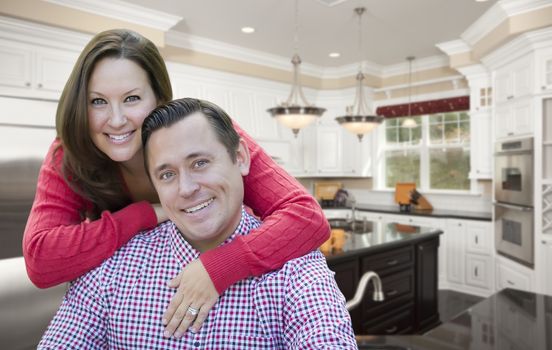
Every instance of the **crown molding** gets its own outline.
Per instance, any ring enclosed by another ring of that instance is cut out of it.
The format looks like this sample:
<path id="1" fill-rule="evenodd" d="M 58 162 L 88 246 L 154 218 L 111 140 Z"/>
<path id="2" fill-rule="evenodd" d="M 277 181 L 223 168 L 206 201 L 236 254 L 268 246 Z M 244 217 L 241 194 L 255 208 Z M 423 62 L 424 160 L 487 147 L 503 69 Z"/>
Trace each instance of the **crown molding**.
<path id="1" fill-rule="evenodd" d="M 458 81 L 465 79 L 465 77 L 461 75 L 456 75 L 452 76 L 449 76 L 441 78 L 434 79 L 415 82 L 411 84 L 405 83 L 407 84 L 402 84 L 392 85 L 380 88 L 373 89 L 374 92 L 386 92 L 394 90 L 402 89 L 410 87 L 424 86 L 433 84 L 447 82 L 451 82 L 453 85 Z"/>
<path id="2" fill-rule="evenodd" d="M 456 39 L 458 40 L 454 40 L 436 44 L 437 49 L 438 48 L 449 56 L 450 56 L 467 52 L 470 52 L 472 49 L 465 41 L 461 39 Z"/>
<path id="3" fill-rule="evenodd" d="M 417 59 L 413 61 L 412 68 L 412 72 L 416 72 L 421 71 L 445 67 L 449 67 L 448 57 L 445 55 L 437 55 L 429 57 Z M 381 77 L 384 78 L 399 75 L 409 74 L 409 66 L 407 61 L 397 64 L 386 66 L 382 68 L 382 72 Z"/>
<path id="4" fill-rule="evenodd" d="M 481 62 L 488 67 L 495 67 L 507 62 L 509 62 L 528 54 L 537 49 L 549 47 L 552 47 L 552 27 L 547 27 L 542 29 L 524 33 L 518 36 L 509 42 L 495 50 L 491 53 L 481 58 Z"/>
<path id="5" fill-rule="evenodd" d="M 0 16 L 0 38 L 32 44 L 76 51 L 80 51 L 88 42 L 92 36 L 78 32 L 40 24 L 8 17 Z"/>
<path id="6" fill-rule="evenodd" d="M 465 31 L 461 34 L 461 38 L 467 43 L 472 46 L 488 34 L 494 29 L 499 26 L 502 22 L 511 17 L 543 8 L 552 6 L 552 2 L 549 0 L 500 0 L 489 9 Z"/>
<path id="7" fill-rule="evenodd" d="M 71 8 L 101 16 L 108 17 L 156 29 L 165 32 L 182 20 L 182 17 L 140 6 L 127 2 L 119 0 L 112 0 L 108 1 L 100 0 L 42 0 L 50 3 Z"/>
<path id="8" fill-rule="evenodd" d="M 262 65 L 270 68 L 289 71 L 292 66 L 291 61 L 291 57 L 285 57 L 266 53 L 261 51 L 249 49 L 239 46 L 230 44 L 223 42 L 171 30 L 165 34 L 165 44 L 194 51 L 244 62 L 259 65 L 261 61 Z M 304 74 L 318 77 L 323 75 L 325 69 L 321 67 L 303 62 L 301 64 L 301 72 Z"/>

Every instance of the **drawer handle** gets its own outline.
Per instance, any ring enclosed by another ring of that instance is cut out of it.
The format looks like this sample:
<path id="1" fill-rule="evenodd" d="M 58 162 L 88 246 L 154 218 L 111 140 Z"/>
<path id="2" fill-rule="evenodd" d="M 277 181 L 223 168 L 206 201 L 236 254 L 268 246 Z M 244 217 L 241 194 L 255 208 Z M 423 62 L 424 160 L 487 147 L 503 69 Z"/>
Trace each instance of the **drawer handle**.
<path id="1" fill-rule="evenodd" d="M 388 334 L 391 334 L 396 332 L 398 328 L 396 327 L 398 326 L 394 326 L 392 327 L 387 329 L 384 331 Z"/>
<path id="2" fill-rule="evenodd" d="M 515 285 L 515 283 L 511 282 L 513 281 L 507 280 L 507 283 L 511 285 Z"/>
<path id="3" fill-rule="evenodd" d="M 392 290 L 388 292 L 387 291 L 386 296 L 393 296 L 399 293 L 398 292 L 397 290 Z"/>
<path id="4" fill-rule="evenodd" d="M 398 262 L 398 260 L 394 259 L 395 260 L 388 261 L 387 264 L 389 266 L 393 266 L 397 264 Z"/>
<path id="5" fill-rule="evenodd" d="M 478 245 L 478 236 L 475 236 L 475 244 Z"/>

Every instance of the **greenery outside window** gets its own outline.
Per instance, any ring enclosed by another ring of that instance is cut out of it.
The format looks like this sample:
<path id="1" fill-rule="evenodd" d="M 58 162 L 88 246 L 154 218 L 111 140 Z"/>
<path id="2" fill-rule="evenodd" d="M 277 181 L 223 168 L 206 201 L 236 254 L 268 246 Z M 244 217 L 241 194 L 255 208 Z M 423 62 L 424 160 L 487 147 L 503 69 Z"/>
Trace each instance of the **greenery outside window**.
<path id="1" fill-rule="evenodd" d="M 425 190 L 453 190 L 466 191 L 470 190 L 470 181 L 468 177 L 470 169 L 470 126 L 468 113 L 464 111 L 418 116 L 413 117 L 417 124 L 416 128 L 406 128 L 401 126 L 405 118 L 394 118 L 385 120 L 385 140 L 383 150 L 383 163 L 384 187 L 392 189 L 397 182 L 415 182 L 418 189 Z"/>

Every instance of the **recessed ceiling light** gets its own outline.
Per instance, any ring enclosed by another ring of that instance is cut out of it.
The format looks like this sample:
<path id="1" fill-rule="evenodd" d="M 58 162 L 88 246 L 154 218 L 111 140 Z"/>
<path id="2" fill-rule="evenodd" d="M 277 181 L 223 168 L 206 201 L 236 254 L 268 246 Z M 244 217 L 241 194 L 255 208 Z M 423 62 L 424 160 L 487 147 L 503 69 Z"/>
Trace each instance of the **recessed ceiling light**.
<path id="1" fill-rule="evenodd" d="M 241 30 L 243 33 L 250 34 L 255 32 L 255 28 L 251 27 L 242 27 Z"/>
<path id="2" fill-rule="evenodd" d="M 340 53 L 336 52 L 331 52 L 333 53 L 329 53 L 329 57 L 333 58 L 337 58 L 340 57 Z"/>

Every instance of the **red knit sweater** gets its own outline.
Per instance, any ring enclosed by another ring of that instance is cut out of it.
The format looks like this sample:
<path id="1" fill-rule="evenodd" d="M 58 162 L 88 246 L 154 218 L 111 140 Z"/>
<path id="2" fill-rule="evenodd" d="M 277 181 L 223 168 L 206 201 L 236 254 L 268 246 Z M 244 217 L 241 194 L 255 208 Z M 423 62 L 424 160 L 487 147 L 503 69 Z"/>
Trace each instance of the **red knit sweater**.
<path id="1" fill-rule="evenodd" d="M 134 203 L 116 212 L 103 211 L 100 219 L 92 221 L 82 221 L 79 214 L 80 209 L 90 207 L 91 203 L 70 188 L 60 173 L 63 150 L 59 150 L 54 156 L 53 151 L 60 141 L 56 139 L 50 148 L 39 173 L 36 195 L 28 220 L 23 239 L 23 250 L 28 274 L 32 282 L 39 287 L 44 288 L 72 280 L 98 266 L 138 232 L 155 227 L 157 223 L 156 215 L 151 205 L 145 201 Z M 282 169 L 244 132 L 235 125 L 241 137 L 247 141 L 251 155 L 251 166 L 249 175 L 244 178 L 245 192 L 244 203 L 263 219 L 263 224 L 248 235 L 239 237 L 229 244 L 203 253 L 200 258 L 220 294 L 234 283 L 250 275 L 258 275 L 279 268 L 287 261 L 305 254 L 322 244 L 329 236 L 329 227 L 318 204 L 299 183 Z"/>

